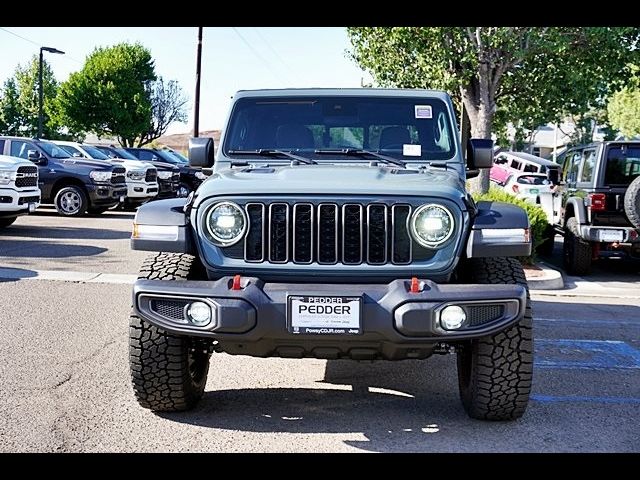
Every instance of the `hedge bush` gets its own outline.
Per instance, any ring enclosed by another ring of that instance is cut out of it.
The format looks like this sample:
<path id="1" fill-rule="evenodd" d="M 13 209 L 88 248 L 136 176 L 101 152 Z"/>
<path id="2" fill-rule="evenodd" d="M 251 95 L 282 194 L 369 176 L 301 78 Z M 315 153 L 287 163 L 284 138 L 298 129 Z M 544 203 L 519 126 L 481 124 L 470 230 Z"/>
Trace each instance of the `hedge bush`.
<path id="1" fill-rule="evenodd" d="M 474 195 L 475 202 L 482 201 L 494 201 L 514 204 L 524 209 L 528 215 L 531 228 L 531 233 L 533 241 L 532 256 L 521 258 L 521 262 L 530 264 L 535 260 L 537 247 L 543 243 L 545 239 L 545 234 L 548 227 L 549 226 L 545 212 L 538 206 L 521 199 L 519 199 L 502 189 L 492 186 L 487 194 Z"/>

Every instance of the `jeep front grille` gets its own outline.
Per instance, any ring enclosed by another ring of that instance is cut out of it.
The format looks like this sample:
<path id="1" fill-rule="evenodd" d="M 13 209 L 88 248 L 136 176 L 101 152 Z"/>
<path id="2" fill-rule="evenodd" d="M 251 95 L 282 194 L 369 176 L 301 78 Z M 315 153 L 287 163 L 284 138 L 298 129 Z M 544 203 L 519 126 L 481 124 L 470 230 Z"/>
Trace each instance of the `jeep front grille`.
<path id="1" fill-rule="evenodd" d="M 112 171 L 111 182 L 113 184 L 120 184 L 125 183 L 125 168 L 121 167 L 114 167 Z"/>
<path id="2" fill-rule="evenodd" d="M 407 226 L 412 207 L 406 204 L 389 205 L 382 203 L 335 203 L 331 202 L 311 203 L 292 203 L 276 201 L 272 203 L 250 202 L 243 205 L 247 214 L 248 230 L 243 243 L 223 249 L 226 255 L 235 258 L 239 252 L 247 262 L 311 264 L 311 263 L 356 265 L 365 263 L 370 265 L 399 264 L 409 264 L 412 260 L 412 242 Z M 243 255 L 237 248 L 243 249 Z"/>
<path id="3" fill-rule="evenodd" d="M 18 168 L 15 183 L 16 188 L 33 187 L 37 186 L 38 182 L 38 167 L 34 166 L 22 166 Z"/>

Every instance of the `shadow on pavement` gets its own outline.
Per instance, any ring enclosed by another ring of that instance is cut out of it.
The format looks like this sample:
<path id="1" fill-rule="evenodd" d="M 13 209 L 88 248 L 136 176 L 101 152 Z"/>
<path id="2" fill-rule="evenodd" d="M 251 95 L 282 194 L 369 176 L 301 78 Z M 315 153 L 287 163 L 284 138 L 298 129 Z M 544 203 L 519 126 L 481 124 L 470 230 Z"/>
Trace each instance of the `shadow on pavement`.
<path id="1" fill-rule="evenodd" d="M 27 269 L 11 268 L 0 265 L 0 275 L 2 275 L 0 278 L 0 283 L 7 282 L 14 282 L 22 279 L 29 278 L 33 278 L 37 276 L 37 272 Z"/>
<path id="2" fill-rule="evenodd" d="M 101 214 L 87 214 L 83 217 L 74 217 L 77 218 L 99 218 L 107 220 L 126 220 L 128 219 L 133 220 L 135 216 L 135 212 L 131 212 L 119 210 L 109 210 Z M 49 209 L 40 207 L 34 212 L 31 215 L 49 217 L 60 217 L 60 216 L 53 207 Z"/>
<path id="3" fill-rule="evenodd" d="M 94 239 L 105 240 L 129 239 L 131 235 L 131 231 L 115 230 L 95 228 L 71 227 L 43 227 L 16 225 L 6 230 L 8 235 L 12 237 L 38 238 L 77 239 L 83 239 L 90 240 Z"/>
<path id="4" fill-rule="evenodd" d="M 29 241 L 27 242 L 15 242 L 8 248 L 3 248 L 0 252 L 0 257 L 19 258 L 61 258 L 82 256 L 82 257 L 98 255 L 107 251 L 107 248 L 98 247 L 87 245 L 77 245 L 58 243 L 51 243 L 40 241 Z"/>

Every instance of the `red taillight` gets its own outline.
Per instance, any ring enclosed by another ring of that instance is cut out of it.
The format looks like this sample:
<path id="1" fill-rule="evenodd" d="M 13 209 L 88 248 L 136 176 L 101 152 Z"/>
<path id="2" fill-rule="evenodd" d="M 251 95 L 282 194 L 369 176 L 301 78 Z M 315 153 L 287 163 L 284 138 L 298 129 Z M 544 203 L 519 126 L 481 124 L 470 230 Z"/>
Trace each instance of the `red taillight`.
<path id="1" fill-rule="evenodd" d="M 593 193 L 589 195 L 590 205 L 589 207 L 591 211 L 601 211 L 605 210 L 606 202 L 606 195 L 602 193 Z"/>
<path id="2" fill-rule="evenodd" d="M 512 187 L 513 192 L 515 193 L 519 193 L 519 189 L 518 185 L 514 184 Z"/>

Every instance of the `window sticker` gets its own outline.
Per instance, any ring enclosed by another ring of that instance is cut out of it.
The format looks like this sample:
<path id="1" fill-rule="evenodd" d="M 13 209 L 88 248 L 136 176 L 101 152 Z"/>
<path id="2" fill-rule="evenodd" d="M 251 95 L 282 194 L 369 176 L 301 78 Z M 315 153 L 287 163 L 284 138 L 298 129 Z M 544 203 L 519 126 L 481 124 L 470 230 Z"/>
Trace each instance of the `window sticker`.
<path id="1" fill-rule="evenodd" d="M 429 105 L 415 105 L 415 118 L 418 119 L 431 119 L 432 117 L 432 107 Z"/>
<path id="2" fill-rule="evenodd" d="M 403 144 L 403 156 L 414 156 L 419 157 L 422 155 L 421 150 L 421 145 L 407 144 Z"/>

